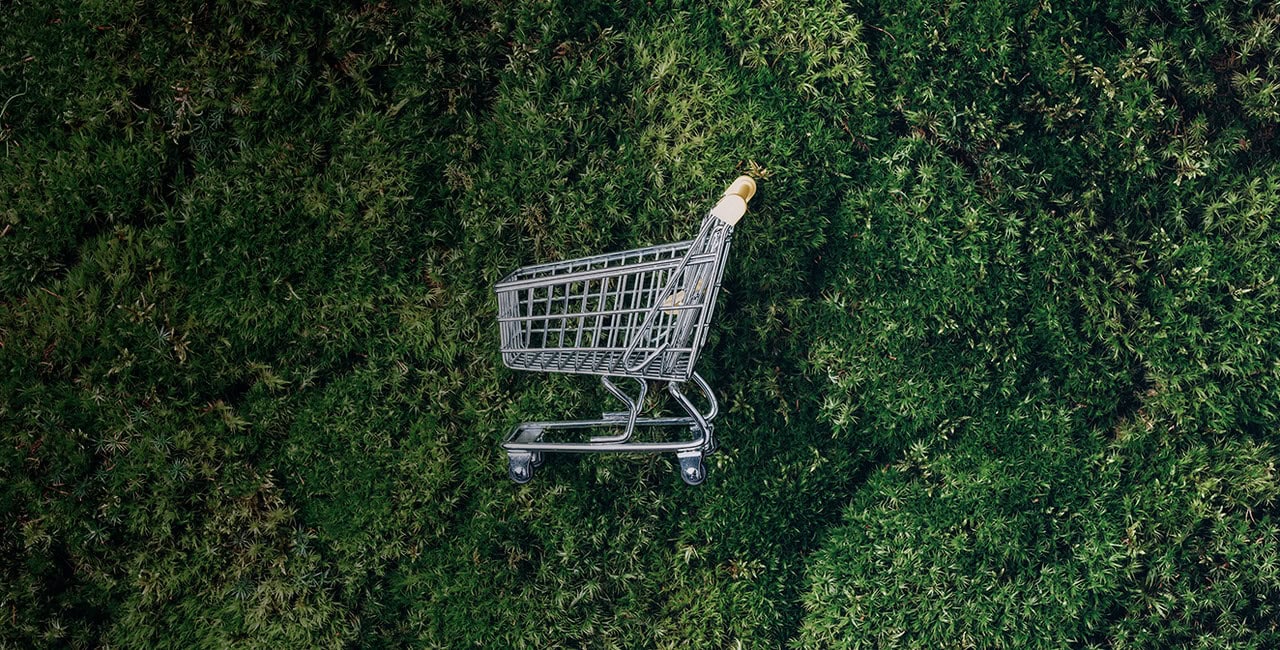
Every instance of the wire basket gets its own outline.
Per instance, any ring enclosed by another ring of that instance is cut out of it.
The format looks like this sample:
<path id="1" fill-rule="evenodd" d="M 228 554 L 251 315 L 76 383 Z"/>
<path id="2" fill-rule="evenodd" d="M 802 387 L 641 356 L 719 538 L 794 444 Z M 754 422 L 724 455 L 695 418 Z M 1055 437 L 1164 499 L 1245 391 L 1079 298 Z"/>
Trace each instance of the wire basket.
<path id="1" fill-rule="evenodd" d="M 503 362 L 509 367 L 523 370 L 635 377 L 673 381 L 688 381 L 706 335 L 726 258 L 732 227 L 714 217 L 708 217 L 694 240 L 520 269 L 497 285 Z"/>

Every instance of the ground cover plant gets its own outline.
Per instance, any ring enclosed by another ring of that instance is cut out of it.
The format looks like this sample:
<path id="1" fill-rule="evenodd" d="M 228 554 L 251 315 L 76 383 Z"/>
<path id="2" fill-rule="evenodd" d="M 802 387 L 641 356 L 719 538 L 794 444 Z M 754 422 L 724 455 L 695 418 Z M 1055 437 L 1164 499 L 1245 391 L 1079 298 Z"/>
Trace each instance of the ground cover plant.
<path id="1" fill-rule="evenodd" d="M 1277 416 L 1280 411 L 1280 144 L 1280 11 L 1265 2 L 697 2 L 201 3 L 11 2 L 0 8 L 0 566 L 0 647 L 905 647 L 1264 648 L 1280 646 L 1280 539 Z M 725 406 L 707 484 L 684 487 L 668 457 L 553 458 L 527 486 L 509 483 L 498 441 L 516 421 L 597 411 L 606 395 L 589 379 L 510 372 L 499 361 L 492 283 L 519 265 L 685 238 L 727 182 L 741 172 L 760 178 L 760 191 L 736 236 L 715 325 L 700 363 Z"/>

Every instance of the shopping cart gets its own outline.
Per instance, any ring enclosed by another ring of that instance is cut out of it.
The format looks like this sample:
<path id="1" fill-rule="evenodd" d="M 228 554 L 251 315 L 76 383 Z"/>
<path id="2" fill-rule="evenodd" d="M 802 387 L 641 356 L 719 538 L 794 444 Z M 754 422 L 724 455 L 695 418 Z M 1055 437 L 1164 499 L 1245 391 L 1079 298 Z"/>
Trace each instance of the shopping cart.
<path id="1" fill-rule="evenodd" d="M 510 478 L 517 483 L 528 483 L 548 452 L 676 452 L 683 481 L 699 485 L 705 478 L 704 456 L 716 449 L 712 422 L 719 409 L 712 390 L 694 368 L 713 313 L 734 226 L 742 216 L 757 187 L 749 176 L 737 178 L 702 222 L 697 236 L 692 240 L 521 268 L 496 284 L 503 364 L 521 370 L 599 375 L 606 390 L 624 403 L 626 411 L 604 412 L 600 419 L 520 423 L 504 441 Z M 688 415 L 675 417 L 640 417 L 650 380 L 661 382 Z M 637 427 L 676 427 L 690 431 L 690 439 L 658 442 L 630 440 Z M 548 432 L 576 429 L 615 430 L 580 442 L 548 441 Z M 691 380 L 705 398 L 707 409 L 700 412 L 681 387 Z M 615 378 L 630 378 L 638 384 L 638 394 L 632 398 L 615 383 Z"/>

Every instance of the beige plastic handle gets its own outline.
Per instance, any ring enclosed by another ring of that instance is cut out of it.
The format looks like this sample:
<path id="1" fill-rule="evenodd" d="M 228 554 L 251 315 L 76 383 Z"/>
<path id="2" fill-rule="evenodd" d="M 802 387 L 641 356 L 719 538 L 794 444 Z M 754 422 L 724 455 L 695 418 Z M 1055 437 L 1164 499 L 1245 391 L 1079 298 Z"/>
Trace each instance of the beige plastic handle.
<path id="1" fill-rule="evenodd" d="M 743 175 L 739 177 L 731 184 L 715 207 L 711 211 L 713 215 L 728 225 L 735 225 L 746 212 L 748 202 L 754 195 L 756 191 L 756 183 L 751 177 Z"/>

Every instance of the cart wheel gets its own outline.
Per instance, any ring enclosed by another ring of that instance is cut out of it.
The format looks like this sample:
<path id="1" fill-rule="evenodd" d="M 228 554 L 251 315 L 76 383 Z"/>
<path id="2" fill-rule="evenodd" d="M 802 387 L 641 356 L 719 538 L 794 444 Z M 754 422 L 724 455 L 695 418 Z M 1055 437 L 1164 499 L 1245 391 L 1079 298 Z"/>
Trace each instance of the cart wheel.
<path id="1" fill-rule="evenodd" d="M 531 452 L 531 465 L 533 469 L 537 469 L 543 465 L 545 460 L 542 452 L 538 451 L 534 452 Z"/>
<path id="2" fill-rule="evenodd" d="M 680 475 L 684 482 L 690 485 L 699 485 L 706 479 L 706 471 L 703 462 L 703 457 L 701 453 L 694 454 L 682 454 L 679 456 L 680 468 Z"/>
<path id="3" fill-rule="evenodd" d="M 509 454 L 509 461 L 508 474 L 510 479 L 517 484 L 525 484 L 532 480 L 535 466 L 530 454 L 523 454 L 518 457 L 513 454 Z"/>

